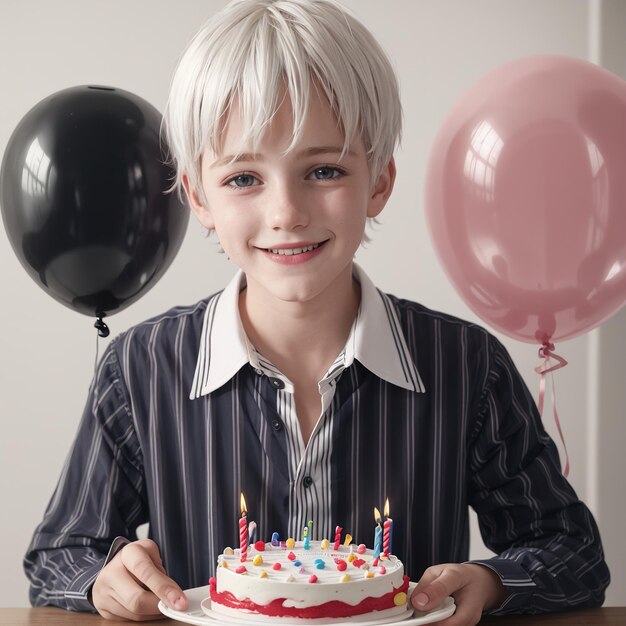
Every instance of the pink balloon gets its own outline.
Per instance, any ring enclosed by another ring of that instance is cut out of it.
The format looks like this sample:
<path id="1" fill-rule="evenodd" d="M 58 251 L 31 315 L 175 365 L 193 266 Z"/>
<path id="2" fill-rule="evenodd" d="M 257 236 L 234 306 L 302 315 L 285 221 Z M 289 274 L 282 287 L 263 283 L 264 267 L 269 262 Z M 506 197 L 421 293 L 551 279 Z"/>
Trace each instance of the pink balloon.
<path id="1" fill-rule="evenodd" d="M 425 188 L 425 205 L 428 224 L 436 250 L 450 279 L 469 307 L 492 327 L 516 339 L 536 343 L 568 339 L 592 329 L 617 311 L 626 301 L 626 81 L 590 63 L 568 57 L 542 56 L 521 59 L 497 68 L 475 83 L 454 106 L 437 135 L 429 160 Z"/>

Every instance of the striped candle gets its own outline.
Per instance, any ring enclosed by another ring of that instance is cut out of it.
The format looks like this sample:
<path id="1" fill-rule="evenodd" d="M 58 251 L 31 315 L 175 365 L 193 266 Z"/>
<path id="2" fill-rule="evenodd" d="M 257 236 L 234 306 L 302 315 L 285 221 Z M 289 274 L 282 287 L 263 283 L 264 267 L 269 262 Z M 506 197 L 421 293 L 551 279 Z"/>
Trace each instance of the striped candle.
<path id="1" fill-rule="evenodd" d="M 388 557 L 391 551 L 391 541 L 393 525 L 393 520 L 389 516 L 389 503 L 388 498 L 385 503 L 384 514 L 386 518 L 383 527 L 383 556 Z"/>
<path id="2" fill-rule="evenodd" d="M 243 493 L 241 493 L 240 503 L 241 501 L 241 514 L 242 516 L 239 521 L 240 554 L 240 560 L 243 564 L 247 559 L 248 538 L 247 513 L 247 509 Z"/>
<path id="3" fill-rule="evenodd" d="M 333 548 L 335 551 L 339 550 L 341 539 L 341 537 L 342 527 L 336 525 L 335 536 L 334 544 Z"/>

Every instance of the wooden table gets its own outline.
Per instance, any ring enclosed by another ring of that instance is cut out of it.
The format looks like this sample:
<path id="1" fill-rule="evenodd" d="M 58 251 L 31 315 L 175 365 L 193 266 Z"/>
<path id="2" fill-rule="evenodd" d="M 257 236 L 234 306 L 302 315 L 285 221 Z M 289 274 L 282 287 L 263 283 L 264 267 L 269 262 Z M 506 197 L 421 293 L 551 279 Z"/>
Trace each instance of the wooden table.
<path id="1" fill-rule="evenodd" d="M 626 607 L 609 607 L 598 609 L 591 609 L 535 616 L 487 617 L 481 621 L 481 625 L 503 626 L 626 626 Z M 13 608 L 0 608 L 0 626 L 88 626 L 97 624 L 101 626 L 128 626 L 132 622 L 120 621 L 109 621 L 93 614 L 70 612 L 55 608 L 46 607 L 33 609 Z M 176 626 L 182 623 L 170 619 L 158 620 L 160 621 L 136 622 L 143 625 Z"/>

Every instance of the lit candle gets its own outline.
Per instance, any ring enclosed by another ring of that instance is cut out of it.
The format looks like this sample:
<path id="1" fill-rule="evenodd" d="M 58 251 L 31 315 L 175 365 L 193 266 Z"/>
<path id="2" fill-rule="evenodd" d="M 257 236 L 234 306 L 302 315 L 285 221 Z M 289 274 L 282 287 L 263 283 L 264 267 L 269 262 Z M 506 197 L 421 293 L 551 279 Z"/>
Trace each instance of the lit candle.
<path id="1" fill-rule="evenodd" d="M 333 548 L 335 551 L 339 550 L 341 538 L 342 527 L 336 525 L 334 544 Z"/>
<path id="2" fill-rule="evenodd" d="M 382 546 L 382 537 L 381 516 L 379 510 L 374 506 L 374 515 L 376 523 L 374 542 L 374 558 L 380 557 L 381 550 Z"/>
<path id="3" fill-rule="evenodd" d="M 308 522 L 308 535 L 310 541 L 312 538 L 312 531 L 313 523 L 310 519 Z"/>
<path id="4" fill-rule="evenodd" d="M 391 547 L 393 527 L 393 520 L 389 516 L 389 501 L 390 500 L 386 499 L 384 509 L 385 521 L 383 525 L 383 556 L 388 557 L 391 552 Z"/>
<path id="5" fill-rule="evenodd" d="M 247 509 L 245 499 L 243 493 L 241 493 L 240 501 L 241 507 L 241 514 L 242 516 L 239 521 L 240 552 L 240 561 L 244 563 L 247 559 L 248 538 L 247 513 Z"/>
<path id="6" fill-rule="evenodd" d="M 303 532 L 303 547 L 306 551 L 310 549 L 310 539 L 308 529 L 308 527 L 304 527 Z"/>

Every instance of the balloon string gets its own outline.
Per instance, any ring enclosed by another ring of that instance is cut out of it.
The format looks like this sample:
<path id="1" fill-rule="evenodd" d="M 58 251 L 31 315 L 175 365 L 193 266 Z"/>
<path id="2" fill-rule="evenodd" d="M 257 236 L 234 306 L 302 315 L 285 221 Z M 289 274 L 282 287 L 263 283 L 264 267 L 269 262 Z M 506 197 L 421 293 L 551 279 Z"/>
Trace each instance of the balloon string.
<path id="1" fill-rule="evenodd" d="M 96 333 L 96 348 L 95 352 L 94 373 L 94 377 L 97 372 L 97 368 L 99 355 L 99 341 L 100 337 L 99 333 Z"/>
<path id="2" fill-rule="evenodd" d="M 565 465 L 563 469 L 564 476 L 568 478 L 570 467 L 569 456 L 557 410 L 556 392 L 554 380 L 552 372 L 566 366 L 568 363 L 564 358 L 554 353 L 554 344 L 550 343 L 545 343 L 539 349 L 538 353 L 540 358 L 544 359 L 543 365 L 536 367 L 535 370 L 540 376 L 538 408 L 541 417 L 543 414 L 545 391 L 545 378 L 547 374 L 550 374 L 553 404 L 553 416 L 563 447 L 565 454 Z M 557 362 L 553 366 L 551 363 L 551 359 Z"/>

